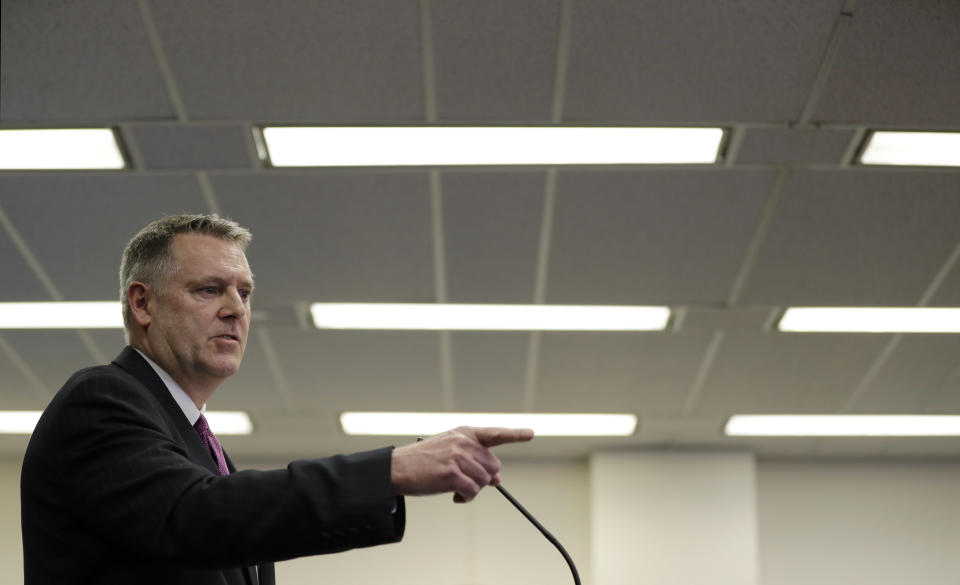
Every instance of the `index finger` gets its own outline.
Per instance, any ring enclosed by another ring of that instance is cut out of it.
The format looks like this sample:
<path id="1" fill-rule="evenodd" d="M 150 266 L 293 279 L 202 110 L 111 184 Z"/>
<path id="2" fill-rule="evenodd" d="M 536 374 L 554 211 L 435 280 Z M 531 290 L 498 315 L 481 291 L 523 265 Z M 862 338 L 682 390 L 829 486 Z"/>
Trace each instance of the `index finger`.
<path id="1" fill-rule="evenodd" d="M 476 438 L 481 445 L 485 447 L 492 447 L 503 444 L 529 441 L 533 439 L 534 433 L 532 429 L 521 429 L 490 427 L 481 427 L 472 429 Z"/>

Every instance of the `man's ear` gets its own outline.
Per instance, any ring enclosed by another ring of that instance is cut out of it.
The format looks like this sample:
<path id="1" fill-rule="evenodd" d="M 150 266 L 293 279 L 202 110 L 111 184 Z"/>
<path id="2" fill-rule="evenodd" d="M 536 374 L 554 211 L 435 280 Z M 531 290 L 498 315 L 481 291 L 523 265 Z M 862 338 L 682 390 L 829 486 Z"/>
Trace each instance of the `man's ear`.
<path id="1" fill-rule="evenodd" d="M 138 281 L 133 281 L 127 289 L 127 300 L 133 321 L 145 328 L 150 324 L 151 320 L 148 304 L 153 297 L 153 293 L 147 285 Z"/>

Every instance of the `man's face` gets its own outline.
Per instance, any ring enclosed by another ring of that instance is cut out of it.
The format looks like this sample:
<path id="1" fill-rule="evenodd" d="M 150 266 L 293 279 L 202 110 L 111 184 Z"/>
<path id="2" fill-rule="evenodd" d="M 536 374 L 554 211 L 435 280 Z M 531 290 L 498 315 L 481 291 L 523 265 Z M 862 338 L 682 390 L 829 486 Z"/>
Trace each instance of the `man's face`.
<path id="1" fill-rule="evenodd" d="M 250 312 L 250 298 L 253 288 L 253 278 L 243 251 L 236 245 L 213 236 L 197 234 L 179 234 L 173 240 L 172 247 L 177 269 L 167 282 L 161 296 L 153 295 L 149 301 L 151 321 L 146 333 L 157 362 L 183 387 L 216 385 L 239 370 L 248 335 Z"/>

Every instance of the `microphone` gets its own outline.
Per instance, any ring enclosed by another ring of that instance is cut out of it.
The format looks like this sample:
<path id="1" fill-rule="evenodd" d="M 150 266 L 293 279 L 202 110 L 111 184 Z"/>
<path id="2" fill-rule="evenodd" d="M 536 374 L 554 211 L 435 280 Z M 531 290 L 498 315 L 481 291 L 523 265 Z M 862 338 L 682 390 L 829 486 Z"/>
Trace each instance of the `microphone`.
<path id="1" fill-rule="evenodd" d="M 558 549 L 567 563 L 573 575 L 575 585 L 580 585 L 580 580 L 578 572 L 572 559 L 568 553 L 558 540 L 539 522 L 500 484 L 495 487 L 514 507 L 516 507 L 545 537 L 550 542 Z"/>
<path id="2" fill-rule="evenodd" d="M 581 585 L 580 578 L 574 562 L 570 555 L 558 540 L 528 511 L 504 488 L 502 484 L 496 486 L 496 488 L 515 508 L 539 530 L 548 541 L 556 547 L 561 554 L 568 565 L 572 573 L 575 585 Z M 417 442 L 424 441 L 424 436 L 417 437 Z"/>

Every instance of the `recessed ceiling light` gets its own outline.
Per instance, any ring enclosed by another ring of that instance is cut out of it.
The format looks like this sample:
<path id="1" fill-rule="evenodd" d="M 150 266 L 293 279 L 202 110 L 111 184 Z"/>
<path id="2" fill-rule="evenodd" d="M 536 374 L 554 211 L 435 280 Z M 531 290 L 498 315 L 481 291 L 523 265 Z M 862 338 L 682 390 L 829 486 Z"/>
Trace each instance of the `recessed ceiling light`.
<path id="1" fill-rule="evenodd" d="M 91 301 L 89 302 L 18 302 L 0 303 L 0 329 L 78 329 L 123 328 L 121 305 L 119 301 Z"/>
<path id="2" fill-rule="evenodd" d="M 732 436 L 960 436 L 960 416 L 950 415 L 735 415 L 730 418 L 725 427 L 725 434 Z"/>
<path id="3" fill-rule="evenodd" d="M 861 163 L 867 165 L 949 166 L 960 166 L 960 132 L 912 132 L 890 131 L 875 131 L 871 134 L 868 144 L 860 158 Z"/>
<path id="4" fill-rule="evenodd" d="M 0 170 L 68 170 L 91 169 L 122 169 L 126 166 L 113 130 L 108 128 L 87 128 L 83 129 L 22 129 L 0 130 Z"/>
<path id="5" fill-rule="evenodd" d="M 960 308 L 895 307 L 891 308 L 853 307 L 789 307 L 778 324 L 779 331 L 792 332 L 837 332 L 890 333 L 960 333 Z"/>
<path id="6" fill-rule="evenodd" d="M 670 317 L 670 308 L 649 306 L 588 306 L 532 305 L 454 304 L 412 304 L 344 303 L 313 303 L 310 308 L 315 326 L 321 329 L 392 329 L 415 330 L 481 330 L 634 331 L 663 330 Z"/>
<path id="7" fill-rule="evenodd" d="M 471 413 L 439 412 L 344 412 L 340 418 L 342 428 L 347 435 L 381 435 L 404 436 L 432 435 L 461 426 L 523 428 L 532 428 L 537 436 L 628 436 L 633 434 L 637 425 L 637 416 L 630 414 L 554 414 L 532 413 Z"/>
<path id="8" fill-rule="evenodd" d="M 248 435 L 252 433 L 253 426 L 248 414 L 242 411 L 209 411 L 204 413 L 213 432 L 218 435 Z M 32 433 L 43 411 L 0 411 L 0 434 L 28 434 Z"/>
<path id="9" fill-rule="evenodd" d="M 487 127 L 433 127 L 265 127 L 262 132 L 272 165 L 276 167 L 487 165 L 666 164 L 711 164 L 716 162 L 723 135 L 722 128 Z"/>
<path id="10" fill-rule="evenodd" d="M 248 413 L 241 411 L 208 411 L 203 414 L 207 419 L 211 430 L 217 435 L 250 435 L 253 431 L 253 425 Z"/>
<path id="11" fill-rule="evenodd" d="M 38 421 L 42 411 L 0 411 L 0 434 L 31 434 Z"/>

